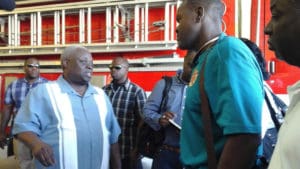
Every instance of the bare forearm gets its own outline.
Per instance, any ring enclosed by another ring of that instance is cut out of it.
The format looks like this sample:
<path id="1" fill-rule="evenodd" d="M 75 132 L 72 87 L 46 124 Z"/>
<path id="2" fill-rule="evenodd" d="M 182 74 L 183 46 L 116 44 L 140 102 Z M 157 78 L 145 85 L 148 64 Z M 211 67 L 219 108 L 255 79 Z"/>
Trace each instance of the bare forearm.
<path id="1" fill-rule="evenodd" d="M 16 137 L 21 141 L 23 142 L 31 149 L 32 153 L 37 160 L 43 165 L 46 167 L 52 166 L 56 164 L 52 148 L 51 146 L 41 140 L 40 139 L 35 133 L 31 132 L 22 132 L 24 133 L 19 133 Z"/>
<path id="2" fill-rule="evenodd" d="M 257 134 L 241 134 L 239 135 L 234 135 L 228 136 L 228 138 L 221 155 L 218 166 L 218 169 L 250 169 L 254 163 L 256 157 L 257 149 L 259 145 L 260 141 L 260 136 Z"/>
<path id="3" fill-rule="evenodd" d="M 24 133 L 20 133 L 16 135 L 16 138 L 19 140 L 23 142 L 31 149 L 35 146 L 34 145 L 40 142 L 41 142 L 41 141 L 37 135 L 35 133 L 31 132 L 22 132 Z"/>
<path id="4" fill-rule="evenodd" d="M 113 143 L 115 144 L 111 144 L 110 151 L 110 160 L 111 168 L 114 169 L 121 169 L 121 160 L 119 147 L 118 143 Z"/>
<path id="5" fill-rule="evenodd" d="M 0 132 L 3 133 L 4 133 L 6 127 L 7 127 L 9 120 L 10 119 L 13 106 L 11 105 L 4 105 L 3 111 L 1 115 L 1 119 Z"/>
<path id="6" fill-rule="evenodd" d="M 4 113 L 2 113 L 1 118 L 0 132 L 3 133 L 5 132 L 5 128 L 7 127 L 10 116 L 11 115 L 8 115 Z"/>
<path id="7" fill-rule="evenodd" d="M 11 113 L 10 113 L 12 109 L 12 106 L 10 105 L 4 105 L 3 111 L 1 115 L 0 128 L 0 148 L 3 149 L 4 149 L 4 146 L 7 145 L 7 141 L 6 138 L 7 136 L 5 130 L 8 124 L 9 120 L 11 116 Z"/>

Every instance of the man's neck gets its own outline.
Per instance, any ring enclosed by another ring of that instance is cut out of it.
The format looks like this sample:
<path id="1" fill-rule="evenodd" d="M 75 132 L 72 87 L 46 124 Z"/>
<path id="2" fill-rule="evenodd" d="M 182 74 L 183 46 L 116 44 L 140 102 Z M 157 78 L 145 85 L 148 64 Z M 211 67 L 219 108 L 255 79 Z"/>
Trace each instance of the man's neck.
<path id="1" fill-rule="evenodd" d="M 114 79 L 113 82 L 113 84 L 120 85 L 122 85 L 126 83 L 127 79 L 128 78 L 123 78 L 125 79 L 120 79 L 118 80 Z"/>
<path id="2" fill-rule="evenodd" d="M 182 72 L 178 77 L 178 78 L 183 84 L 187 85 L 189 83 L 189 79 L 185 76 L 184 77 Z"/>
<path id="3" fill-rule="evenodd" d="M 35 82 L 39 79 L 39 77 L 35 78 L 31 78 L 25 77 L 25 78 L 28 82 L 29 84 L 33 84 Z"/>

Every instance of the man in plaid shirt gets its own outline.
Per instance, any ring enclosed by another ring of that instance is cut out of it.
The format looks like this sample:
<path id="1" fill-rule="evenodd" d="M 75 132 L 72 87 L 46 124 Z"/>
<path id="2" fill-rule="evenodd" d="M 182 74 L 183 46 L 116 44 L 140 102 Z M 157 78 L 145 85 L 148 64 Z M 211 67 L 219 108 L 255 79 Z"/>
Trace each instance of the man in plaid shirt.
<path id="1" fill-rule="evenodd" d="M 25 60 L 23 69 L 25 74 L 23 78 L 18 79 L 9 84 L 5 92 L 4 105 L 1 117 L 0 134 L 0 148 L 4 148 L 7 143 L 6 139 L 7 135 L 5 132 L 5 130 L 8 125 L 9 120 L 13 117 L 14 118 L 20 107 L 23 101 L 30 90 L 40 84 L 48 81 L 48 80 L 40 76 L 39 61 L 35 58 L 30 57 Z M 21 142 L 14 140 L 14 147 L 16 148 L 14 151 L 18 161 L 20 169 L 29 169 L 33 168 L 32 164 L 32 156 L 30 150 Z"/>
<path id="2" fill-rule="evenodd" d="M 144 104 L 146 101 L 146 94 L 142 88 L 135 84 L 131 82 L 128 78 L 128 73 L 129 65 L 128 60 L 122 57 L 116 57 L 112 62 L 109 67 L 112 79 L 113 79 L 111 83 L 103 87 L 103 89 L 109 97 L 112 103 L 113 108 L 121 128 L 121 134 L 119 137 L 119 141 L 122 164 L 122 169 L 142 169 L 140 158 L 136 164 L 133 159 L 130 158 L 130 154 L 133 149 L 136 145 L 137 128 L 142 119 L 142 112 Z"/>

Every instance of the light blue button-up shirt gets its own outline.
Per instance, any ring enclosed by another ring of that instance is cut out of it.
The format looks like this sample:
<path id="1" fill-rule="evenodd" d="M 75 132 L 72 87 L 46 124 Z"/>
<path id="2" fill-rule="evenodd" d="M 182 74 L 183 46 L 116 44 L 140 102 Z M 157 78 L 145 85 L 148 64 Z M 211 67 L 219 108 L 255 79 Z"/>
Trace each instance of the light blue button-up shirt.
<path id="1" fill-rule="evenodd" d="M 32 90 L 27 96 L 16 117 L 13 130 L 13 134 L 17 134 L 22 132 L 29 131 L 36 133 L 42 141 L 48 144 L 53 148 L 56 164 L 48 169 L 64 169 L 68 162 L 73 169 L 100 169 L 104 166 L 108 166 L 109 161 L 109 148 L 110 144 L 116 143 L 120 133 L 120 129 L 117 121 L 114 115 L 111 104 L 108 98 L 102 90 L 89 84 L 88 88 L 83 96 L 79 95 L 61 76 L 57 81 L 40 85 Z M 36 168 L 43 168 L 43 166 L 36 160 Z"/>
<path id="2" fill-rule="evenodd" d="M 149 124 L 153 129 L 158 130 L 160 129 L 159 119 L 163 113 L 167 111 L 171 112 L 175 114 L 174 120 L 177 124 L 181 125 L 182 118 L 185 101 L 185 94 L 187 85 L 179 78 L 181 74 L 177 74 L 177 76 L 172 77 L 172 85 L 167 95 L 167 100 L 166 107 L 162 107 L 161 111 L 160 108 L 163 96 L 163 91 L 166 83 L 164 78 L 157 82 L 152 92 L 148 98 L 145 105 L 143 110 L 145 122 Z M 172 146 L 179 147 L 179 135 L 178 129 L 173 126 L 174 125 L 170 125 L 165 128 L 166 137 L 165 135 L 164 145 L 165 144 Z"/>

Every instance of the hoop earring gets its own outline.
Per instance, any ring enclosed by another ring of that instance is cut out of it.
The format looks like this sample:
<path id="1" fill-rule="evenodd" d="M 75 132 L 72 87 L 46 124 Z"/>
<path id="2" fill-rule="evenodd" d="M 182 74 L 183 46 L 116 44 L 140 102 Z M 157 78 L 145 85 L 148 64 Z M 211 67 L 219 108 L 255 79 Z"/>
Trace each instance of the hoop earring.
<path id="1" fill-rule="evenodd" d="M 222 26 L 223 30 L 221 31 L 226 32 L 227 28 L 227 26 L 224 20 L 222 18 Z"/>

